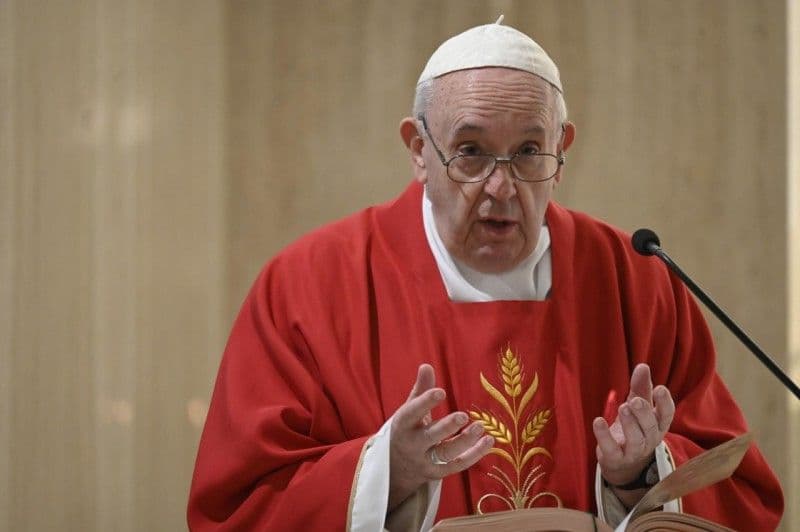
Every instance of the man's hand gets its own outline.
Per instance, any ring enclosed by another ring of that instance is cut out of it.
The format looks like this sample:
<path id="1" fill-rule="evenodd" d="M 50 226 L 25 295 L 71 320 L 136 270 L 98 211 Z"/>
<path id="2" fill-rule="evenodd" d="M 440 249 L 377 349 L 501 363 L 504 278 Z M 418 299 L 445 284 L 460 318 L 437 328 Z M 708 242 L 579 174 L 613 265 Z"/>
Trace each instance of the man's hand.
<path id="1" fill-rule="evenodd" d="M 407 400 L 394 414 L 391 430 L 389 510 L 393 509 L 427 481 L 439 479 L 469 468 L 489 452 L 494 442 L 491 436 L 483 436 L 484 431 L 481 422 L 475 422 L 467 426 L 469 416 L 464 412 L 453 412 L 434 422 L 430 411 L 445 399 L 445 391 L 435 387 L 434 369 L 428 364 L 422 364 L 419 368 L 416 381 Z"/>
<path id="2" fill-rule="evenodd" d="M 649 366 L 640 363 L 634 369 L 631 379 L 630 390 L 627 400 L 619 406 L 617 418 L 610 427 L 604 418 L 598 416 L 593 423 L 593 429 L 597 442 L 596 454 L 602 475 L 609 484 L 619 486 L 633 481 L 653 459 L 655 447 L 662 441 L 669 428 L 673 418 L 675 407 L 669 390 L 663 385 L 653 388 Z M 628 505 L 628 500 L 622 500 Z"/>

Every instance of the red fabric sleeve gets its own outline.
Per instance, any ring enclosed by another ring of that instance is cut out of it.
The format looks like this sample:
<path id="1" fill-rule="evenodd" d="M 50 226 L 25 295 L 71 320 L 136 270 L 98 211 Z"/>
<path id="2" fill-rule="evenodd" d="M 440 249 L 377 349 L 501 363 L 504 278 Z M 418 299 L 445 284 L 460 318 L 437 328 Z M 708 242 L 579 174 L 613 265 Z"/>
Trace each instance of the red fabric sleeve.
<path id="1" fill-rule="evenodd" d="M 675 417 L 665 440 L 677 465 L 748 430 L 742 414 L 725 385 L 715 370 L 715 352 L 710 332 L 697 305 L 681 282 L 670 274 L 675 308 L 675 323 L 664 328 L 665 333 L 672 336 L 673 354 L 671 364 L 656 376 L 656 382 L 664 382 L 673 395 L 676 405 Z M 752 445 L 733 477 L 683 497 L 683 510 L 688 513 L 702 516 L 737 530 L 775 530 L 783 511 L 783 495 L 777 479 L 757 447 Z"/>
<path id="2" fill-rule="evenodd" d="M 366 436 L 350 437 L 340 421 L 340 416 L 323 387 L 317 366 L 303 339 L 302 330 L 293 319 L 291 289 L 274 281 L 274 268 L 268 267 L 256 283 L 237 318 L 224 354 L 199 448 L 189 500 L 187 519 L 191 530 L 344 530 L 354 473 Z"/>
<path id="3" fill-rule="evenodd" d="M 630 236 L 602 222 L 598 223 L 579 213 L 572 213 L 577 223 L 575 264 L 585 264 L 594 269 L 591 276 L 584 271 L 576 277 L 577 293 L 595 297 L 586 305 L 590 310 L 607 299 L 613 302 L 619 297 L 628 361 L 628 376 L 638 362 L 650 365 L 653 383 L 666 385 L 675 401 L 676 412 L 665 441 L 677 465 L 748 430 L 744 417 L 716 370 L 716 354 L 711 334 L 698 305 L 682 282 L 655 258 L 637 255 L 630 246 Z M 783 496 L 778 480 L 756 446 L 752 445 L 731 478 L 695 492 L 683 498 L 683 510 L 738 530 L 775 530 L 783 511 Z M 630 377 L 621 374 L 608 376 L 614 382 L 617 397 L 627 397 Z M 602 278 L 603 269 L 596 266 L 607 262 L 616 265 L 609 279 Z M 602 316 L 594 320 L 603 324 Z M 614 279 L 619 285 L 613 288 Z"/>
<path id="4" fill-rule="evenodd" d="M 596 225 L 608 238 L 596 239 L 586 228 L 581 232 L 580 243 L 587 248 L 595 239 L 611 242 L 617 268 L 630 371 L 640 362 L 650 365 L 653 383 L 666 385 L 676 404 L 675 416 L 665 439 L 677 466 L 703 452 L 748 431 L 746 421 L 726 386 L 716 371 L 716 354 L 711 333 L 697 303 L 682 282 L 655 258 L 639 256 L 631 249 L 629 236 L 602 223 Z M 752 445 L 731 478 L 695 492 L 683 498 L 683 510 L 738 530 L 774 530 L 780 521 L 784 505 L 782 491 L 778 480 L 756 445 Z M 627 379 L 619 383 L 618 398 L 627 396 L 629 383 Z"/>

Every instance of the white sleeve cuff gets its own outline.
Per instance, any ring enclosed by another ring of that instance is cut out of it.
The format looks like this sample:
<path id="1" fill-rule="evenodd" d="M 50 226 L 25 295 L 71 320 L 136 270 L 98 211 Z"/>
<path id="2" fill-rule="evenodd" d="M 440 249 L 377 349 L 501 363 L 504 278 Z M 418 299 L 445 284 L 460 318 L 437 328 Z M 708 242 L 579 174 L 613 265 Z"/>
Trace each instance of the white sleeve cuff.
<path id="1" fill-rule="evenodd" d="M 603 481 L 599 465 L 596 467 L 595 484 L 595 495 L 599 518 L 610 525 L 616 527 L 625 517 L 628 512 L 610 488 L 606 487 Z M 674 471 L 675 467 L 671 454 L 665 442 L 662 441 L 655 449 L 655 455 L 657 467 L 659 475 L 659 480 L 664 478 Z M 681 501 L 678 499 L 664 504 L 664 511 L 681 512 Z"/>
<path id="2" fill-rule="evenodd" d="M 354 532 L 375 532 L 384 530 L 386 523 L 389 491 L 391 430 L 392 418 L 389 418 L 374 436 L 366 442 L 355 474 L 357 478 L 351 506 L 351 515 L 349 516 L 350 530 Z M 429 482 L 427 486 L 427 503 L 425 513 L 420 530 L 425 532 L 431 528 L 438 508 L 441 488 L 441 480 Z M 397 520 L 393 518 L 393 524 L 398 525 Z M 418 523 L 421 515 L 415 519 Z"/>

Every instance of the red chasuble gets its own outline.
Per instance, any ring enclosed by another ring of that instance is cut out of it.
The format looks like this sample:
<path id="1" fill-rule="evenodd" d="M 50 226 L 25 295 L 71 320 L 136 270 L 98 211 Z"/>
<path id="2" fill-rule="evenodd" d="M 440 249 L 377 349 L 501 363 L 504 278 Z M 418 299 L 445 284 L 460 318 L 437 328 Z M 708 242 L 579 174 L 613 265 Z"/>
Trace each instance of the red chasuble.
<path id="1" fill-rule="evenodd" d="M 367 210 L 308 235 L 284 250 L 264 268 L 247 298 L 236 321 L 222 361 L 199 450 L 188 508 L 189 525 L 196 530 L 344 530 L 356 466 L 363 446 L 406 399 L 421 363 L 433 364 L 438 384 L 448 392 L 446 407 L 433 412 L 434 418 L 459 409 L 478 419 L 495 438 L 494 450 L 469 471 L 444 479 L 437 518 L 534 506 L 558 506 L 595 511 L 593 485 L 596 463 L 592 419 L 603 414 L 610 392 L 626 397 L 632 368 L 641 361 L 650 365 L 654 383 L 667 385 L 676 402 L 676 415 L 665 442 L 677 464 L 746 430 L 742 415 L 714 369 L 714 350 L 709 331 L 693 299 L 659 262 L 638 256 L 630 248 L 628 236 L 601 222 L 551 203 L 546 214 L 552 241 L 552 289 L 546 301 L 450 302 L 422 228 L 422 186 L 413 183 L 397 201 Z M 684 498 L 683 510 L 744 531 L 774 529 L 784 506 L 778 481 L 755 446 L 747 454 L 734 477 Z"/>

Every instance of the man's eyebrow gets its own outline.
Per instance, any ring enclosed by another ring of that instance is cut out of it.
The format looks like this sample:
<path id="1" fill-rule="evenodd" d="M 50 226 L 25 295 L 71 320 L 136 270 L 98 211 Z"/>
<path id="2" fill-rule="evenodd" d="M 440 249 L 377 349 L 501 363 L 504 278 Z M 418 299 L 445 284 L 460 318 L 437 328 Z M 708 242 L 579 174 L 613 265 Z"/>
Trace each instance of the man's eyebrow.
<path id="1" fill-rule="evenodd" d="M 485 128 L 473 123 L 466 122 L 459 125 L 453 132 L 453 136 L 456 137 L 466 132 L 481 132 L 485 130 Z"/>
<path id="2" fill-rule="evenodd" d="M 453 132 L 453 137 L 457 137 L 465 133 L 472 132 L 483 132 L 487 128 L 473 123 L 466 122 L 459 125 Z M 536 124 L 527 128 L 522 132 L 525 134 L 535 134 L 540 135 L 546 133 L 548 129 L 545 126 Z"/>
<path id="3" fill-rule="evenodd" d="M 546 133 L 548 128 L 545 127 L 541 125 L 536 125 L 528 128 L 523 132 L 527 134 L 533 133 L 536 134 L 542 134 Z"/>

